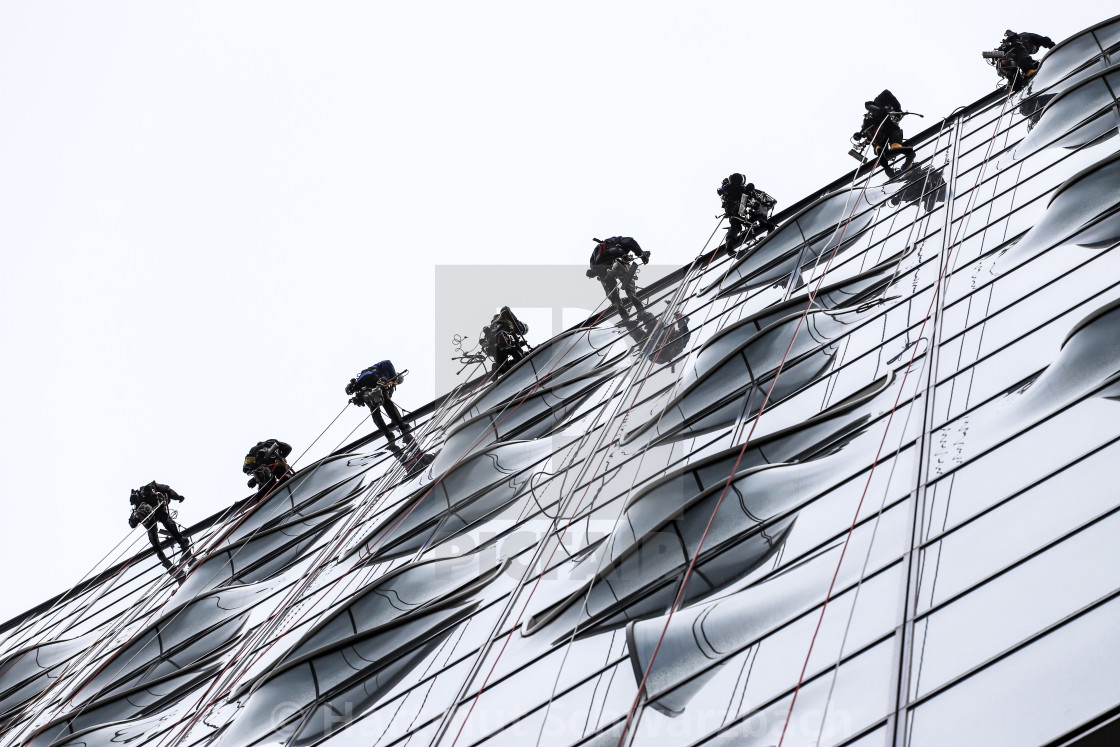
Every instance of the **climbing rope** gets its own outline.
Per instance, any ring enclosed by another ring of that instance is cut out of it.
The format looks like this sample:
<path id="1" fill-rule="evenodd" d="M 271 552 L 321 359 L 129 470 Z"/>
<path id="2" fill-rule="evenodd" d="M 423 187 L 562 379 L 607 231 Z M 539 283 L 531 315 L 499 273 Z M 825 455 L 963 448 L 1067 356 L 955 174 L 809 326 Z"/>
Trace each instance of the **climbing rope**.
<path id="1" fill-rule="evenodd" d="M 888 417 L 880 444 L 873 461 L 852 522 L 849 528 L 816 625 L 789 707 L 778 744 L 781 747 L 801 688 L 812 652 L 846 552 L 856 525 L 876 467 L 881 456 L 884 444 L 919 348 L 915 345 L 899 386 L 899 391 Z M 939 275 L 934 287 L 934 292 L 919 331 L 918 340 L 923 338 L 925 329 L 940 295 L 940 290 L 955 247 L 971 210 L 972 202 L 982 178 L 999 130 L 999 126 L 1011 96 L 1010 92 L 1005 99 L 988 144 L 985 156 L 978 170 L 976 181 L 970 191 L 962 218 L 952 242 L 946 250 L 946 255 L 941 264 Z"/>
<path id="2" fill-rule="evenodd" d="M 453 741 L 451 747 L 455 745 L 461 736 L 466 725 L 510 641 L 514 632 L 520 625 L 526 611 L 557 551 L 562 545 L 563 539 L 579 511 L 590 490 L 594 478 L 588 480 L 583 494 L 557 538 L 549 557 L 541 567 L 541 571 L 530 590 L 518 616 L 505 639 L 502 646 L 473 699 Z M 476 658 L 476 662 L 454 702 L 458 703 L 465 691 L 480 669 L 482 662 L 494 640 L 492 633 L 485 648 Z M 608 443 L 613 443 L 624 424 L 630 411 L 639 396 L 646 377 L 642 376 L 638 391 L 624 415 L 619 421 L 619 426 Z M 686 272 L 686 277 L 694 270 L 721 224 L 717 224 L 701 252 L 694 260 Z M 515 596 L 511 594 L 506 607 L 493 630 L 499 630 L 511 611 Z M 454 709 L 449 709 L 437 733 L 435 741 L 441 740 L 450 722 Z M 534 559 L 526 565 L 525 575 L 534 567 L 542 554 L 545 543 L 541 541 L 534 552 Z M 594 472 L 596 476 L 608 457 L 609 449 L 602 449 L 602 455 Z M 687 286 L 687 282 L 681 284 L 674 295 L 677 301 Z M 665 318 L 671 318 L 675 310 L 672 303 L 664 313 Z M 553 521 L 553 527 L 557 524 L 564 511 L 561 507 Z M 597 447 L 601 447 L 606 430 L 597 442 Z M 523 574 L 519 588 L 523 587 L 527 581 Z M 715 259 L 715 253 L 708 259 L 708 266 Z M 632 380 L 626 387 L 627 389 L 633 384 Z M 700 274 L 701 278 L 707 266 Z"/>
<path id="3" fill-rule="evenodd" d="M 875 163 L 864 181 L 855 205 L 845 221 L 823 270 L 820 274 L 795 327 L 786 350 L 772 379 L 762 403 L 754 418 L 750 429 L 716 503 L 679 586 L 677 594 L 667 614 L 665 623 L 649 661 L 645 667 L 633 702 L 629 710 L 617 744 L 622 747 L 645 688 L 648 678 L 672 619 L 681 602 L 716 516 L 729 489 L 759 421 L 769 402 L 770 397 L 782 372 L 798 333 L 813 304 L 834 257 L 843 242 L 843 238 L 859 204 L 869 185 L 878 161 L 877 157 Z"/>
<path id="4" fill-rule="evenodd" d="M 115 659 L 117 655 L 131 643 L 136 633 L 142 630 L 151 616 L 158 613 L 174 595 L 169 596 L 155 608 L 145 611 L 145 607 L 154 603 L 165 579 L 161 577 L 155 588 L 149 587 L 138 605 L 134 605 L 129 615 L 117 620 L 78 658 L 71 660 L 59 675 L 38 695 L 19 710 L 0 730 L 4 733 L 18 720 L 29 713 L 31 708 L 44 699 L 49 692 L 63 681 L 65 677 L 79 670 L 102 654 L 105 645 L 132 624 L 145 617 L 135 632 L 120 644 L 84 682 L 90 681 Z M 256 510 L 279 484 L 278 481 L 262 496 L 250 511 L 243 513 L 235 526 L 223 535 L 224 528 L 230 519 L 223 519 L 209 539 L 214 549 Z M 69 699 L 59 705 L 30 739 L 34 739 L 47 724 L 57 719 L 79 690 L 71 694 Z M 291 465 L 294 466 L 342 415 L 345 406 Z M 212 554 L 213 550 L 205 555 L 187 573 L 193 573 L 194 568 L 202 565 Z M 134 555 L 110 580 L 114 579 L 136 559 Z M 185 604 L 168 622 L 172 621 L 186 608 Z M 81 713 L 84 705 L 74 713 L 74 718 Z M 231 557 L 229 563 L 244 546 L 244 544 Z M 262 527 L 258 527 L 250 536 L 254 536 Z M 43 714 L 35 712 L 32 719 Z"/>
<path id="5" fill-rule="evenodd" d="M 464 460 L 472 454 L 474 450 L 485 438 L 492 429 L 497 433 L 497 428 L 516 412 L 521 405 L 530 398 L 552 372 L 575 346 L 584 335 L 581 335 L 568 346 L 558 358 L 556 352 L 550 360 L 551 365 L 543 377 L 539 378 L 536 384 L 522 397 L 507 415 L 505 411 L 509 408 L 511 403 L 506 403 L 498 414 L 500 416 L 505 415 L 501 419 L 491 425 L 489 429 L 483 431 L 464 455 L 459 458 L 451 467 L 418 498 L 411 504 L 409 508 L 396 519 L 391 526 L 384 531 L 374 540 L 373 545 L 369 550 L 370 554 L 374 547 L 414 510 L 425 497 L 442 482 L 443 476 L 447 475 Z M 218 692 L 214 699 L 208 704 L 201 709 L 192 717 L 187 725 L 176 735 L 172 739 L 169 746 L 177 743 L 179 739 L 186 735 L 193 724 L 197 719 L 221 697 L 225 694 L 224 689 L 218 688 Z M 327 590 L 328 592 L 355 570 L 362 564 L 369 553 L 358 558 L 350 569 L 344 572 Z M 270 650 L 287 632 L 286 631 L 272 641 L 267 648 L 263 651 L 252 661 L 240 670 L 245 671 Z M 592 321 L 592 327 L 605 312 L 603 311 Z M 284 607 L 273 614 L 286 613 L 288 608 Z M 300 619 L 311 611 L 311 606 L 303 612 Z M 211 682 L 216 683 L 221 676 L 221 674 Z M 213 689 L 213 684 L 207 690 L 207 694 Z M 176 725 L 182 723 L 181 719 Z M 585 334 L 589 331 L 591 327 L 589 327 Z M 245 650 L 244 646 L 241 650 Z"/>

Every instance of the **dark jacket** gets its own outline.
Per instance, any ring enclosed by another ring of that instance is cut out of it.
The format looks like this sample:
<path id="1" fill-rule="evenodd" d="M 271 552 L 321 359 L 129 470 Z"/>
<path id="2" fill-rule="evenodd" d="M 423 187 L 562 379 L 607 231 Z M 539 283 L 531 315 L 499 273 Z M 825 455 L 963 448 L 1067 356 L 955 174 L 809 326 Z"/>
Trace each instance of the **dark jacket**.
<path id="1" fill-rule="evenodd" d="M 900 112 L 902 108 L 900 103 L 890 91 L 885 89 L 875 99 L 865 102 L 865 113 L 860 131 L 856 133 L 854 137 L 883 142 L 896 142 L 902 140 L 902 131 L 896 122 L 891 119 L 891 112 Z"/>
<path id="2" fill-rule="evenodd" d="M 747 197 L 746 206 L 751 215 L 766 216 L 775 203 L 772 197 L 754 187 L 753 183 L 745 183 L 745 177 L 740 174 L 732 174 L 717 190 L 723 208 L 727 216 L 738 218 L 744 195 Z"/>
<path id="3" fill-rule="evenodd" d="M 521 339 L 528 331 L 528 325 L 520 321 L 508 307 L 503 307 L 499 313 L 495 315 L 488 326 L 484 327 L 480 339 L 480 343 L 486 355 L 495 356 L 500 349 L 516 348 L 520 347 Z"/>
<path id="4" fill-rule="evenodd" d="M 135 511 L 142 503 L 154 512 L 160 509 L 165 509 L 171 500 L 183 501 L 185 499 L 169 486 L 152 481 L 138 489 L 133 490 L 130 496 L 130 502 L 135 510 L 128 521 L 131 528 L 142 522 Z"/>
<path id="5" fill-rule="evenodd" d="M 379 385 L 396 386 L 397 371 L 390 360 L 383 360 L 362 371 L 355 379 L 355 391 Z"/>
<path id="6" fill-rule="evenodd" d="M 727 215 L 736 216 L 739 214 L 739 208 L 742 196 L 747 192 L 745 178 L 742 174 L 735 173 L 729 176 L 717 190 L 717 193 L 720 197 L 722 207 Z"/>
<path id="7" fill-rule="evenodd" d="M 1010 51 L 1020 47 L 1026 53 L 1030 55 L 1036 54 L 1042 46 L 1048 49 L 1053 47 L 1054 43 L 1049 37 L 1027 32 L 1017 33 L 1008 31 L 1005 35 L 1003 42 L 1000 46 L 1000 51 Z"/>
<path id="8" fill-rule="evenodd" d="M 628 253 L 633 253 L 636 257 L 645 255 L 639 244 L 634 239 L 629 237 L 615 236 L 600 242 L 593 251 L 590 260 L 590 265 L 592 269 L 609 267 L 615 260 L 620 259 Z"/>
<path id="9" fill-rule="evenodd" d="M 291 446 L 276 439 L 269 439 L 258 443 L 250 449 L 245 458 L 243 465 L 243 473 L 250 474 L 259 467 L 264 466 L 269 467 L 274 463 L 284 460 L 293 451 Z"/>
<path id="10" fill-rule="evenodd" d="M 874 131 L 880 123 L 889 118 L 891 112 L 901 111 L 902 107 L 898 100 L 889 90 L 885 89 L 874 99 L 865 103 L 864 131 L 869 133 Z"/>

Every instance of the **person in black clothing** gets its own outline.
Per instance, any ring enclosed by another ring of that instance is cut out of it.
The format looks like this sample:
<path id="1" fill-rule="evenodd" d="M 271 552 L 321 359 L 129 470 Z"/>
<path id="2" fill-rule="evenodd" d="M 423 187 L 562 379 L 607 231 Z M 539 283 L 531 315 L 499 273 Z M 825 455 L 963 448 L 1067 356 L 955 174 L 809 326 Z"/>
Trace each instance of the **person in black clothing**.
<path id="1" fill-rule="evenodd" d="M 639 318 L 645 321 L 652 321 L 652 317 L 644 308 L 638 296 L 636 285 L 637 266 L 630 255 L 641 260 L 643 264 L 648 264 L 650 253 L 642 250 L 638 242 L 629 237 L 616 236 L 603 240 L 594 239 L 597 243 L 590 259 L 590 267 L 586 273 L 589 278 L 595 278 L 600 281 L 608 298 L 612 303 L 624 322 L 629 322 L 630 316 L 621 299 L 620 289 L 625 290 L 630 301 L 636 309 Z"/>
<path id="2" fill-rule="evenodd" d="M 129 520 L 129 526 L 133 528 L 143 523 L 155 553 L 170 575 L 181 581 L 186 578 L 181 566 L 176 568 L 162 550 L 156 523 L 162 524 L 167 534 L 179 544 L 182 552 L 181 562 L 186 560 L 191 553 L 190 545 L 168 513 L 168 505 L 171 500 L 182 501 L 185 499 L 168 486 L 153 481 L 142 487 L 131 491 L 130 502 L 133 507 Z"/>
<path id="3" fill-rule="evenodd" d="M 282 481 L 287 477 L 291 469 L 285 459 L 293 451 L 291 446 L 276 439 L 269 439 L 258 443 L 250 449 L 245 457 L 243 465 L 243 473 L 251 476 L 247 487 L 254 488 L 259 486 L 261 490 L 265 490 Z"/>
<path id="4" fill-rule="evenodd" d="M 729 252 L 734 251 L 737 246 L 745 225 L 749 227 L 749 235 L 760 235 L 765 232 L 773 230 L 775 226 L 769 219 L 769 214 L 775 203 L 774 199 L 760 190 L 756 189 L 753 183 L 746 183 L 743 174 L 733 173 L 722 181 L 721 185 L 717 190 L 726 217 L 730 221 L 723 247 Z"/>
<path id="5" fill-rule="evenodd" d="M 882 147 L 901 147 L 904 138 L 902 130 L 897 121 L 902 109 L 901 105 L 895 96 L 888 90 L 884 90 L 874 100 L 865 102 L 865 113 L 861 129 L 852 135 L 854 140 L 871 142 L 877 155 Z"/>
<path id="6" fill-rule="evenodd" d="M 1039 63 L 1031 57 L 1043 47 L 1050 49 L 1055 43 L 1048 37 L 1028 32 L 1017 33 L 1006 29 L 1003 39 L 996 50 L 1004 55 L 997 59 L 995 65 L 1000 76 L 1007 80 L 1013 92 L 1017 92 L 1023 88 L 1038 69 Z"/>
<path id="7" fill-rule="evenodd" d="M 391 444 L 395 441 L 395 436 L 386 424 L 381 414 L 382 407 L 400 431 L 406 443 L 413 441 L 409 427 L 404 421 L 391 398 L 404 373 L 398 373 L 390 360 L 383 360 L 364 370 L 356 377 L 350 380 L 344 391 L 351 396 L 350 403 L 360 406 L 368 406 L 381 435 Z"/>
<path id="8" fill-rule="evenodd" d="M 529 327 L 517 318 L 508 306 L 504 306 L 483 329 L 479 340 L 482 350 L 494 360 L 493 373 L 497 376 L 506 372 L 524 357 L 527 344 L 524 339 Z"/>

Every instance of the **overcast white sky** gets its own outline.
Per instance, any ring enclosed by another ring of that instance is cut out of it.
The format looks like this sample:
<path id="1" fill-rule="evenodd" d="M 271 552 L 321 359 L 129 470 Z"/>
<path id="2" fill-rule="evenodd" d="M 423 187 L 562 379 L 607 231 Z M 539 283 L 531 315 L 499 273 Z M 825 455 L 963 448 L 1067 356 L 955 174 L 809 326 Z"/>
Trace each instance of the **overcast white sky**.
<path id="1" fill-rule="evenodd" d="M 740 170 L 786 206 L 852 168 L 847 139 L 862 117 L 862 102 L 886 87 L 926 119 L 903 121 L 911 134 L 996 87 L 995 74 L 979 57 L 1010 27 L 1063 38 L 1117 12 L 1113 2 L 900 3 L 865 12 L 857 4 L 728 2 L 239 2 L 13 2 L 0 5 L 0 494 L 1 621 L 66 588 L 127 533 L 128 489 L 156 478 L 187 495 L 179 519 L 190 524 L 249 494 L 239 467 L 246 449 L 261 438 L 280 437 L 301 452 L 346 404 L 342 386 L 360 369 L 386 356 L 412 372 L 396 399 L 411 410 L 433 398 L 433 267 L 442 264 L 584 264 L 592 235 L 634 235 L 660 264 L 686 264 L 714 227 L 719 180 Z M 307 459 L 334 449 L 368 413 L 351 407 Z M 476 335 L 481 320 L 465 320 L 463 332 Z"/>

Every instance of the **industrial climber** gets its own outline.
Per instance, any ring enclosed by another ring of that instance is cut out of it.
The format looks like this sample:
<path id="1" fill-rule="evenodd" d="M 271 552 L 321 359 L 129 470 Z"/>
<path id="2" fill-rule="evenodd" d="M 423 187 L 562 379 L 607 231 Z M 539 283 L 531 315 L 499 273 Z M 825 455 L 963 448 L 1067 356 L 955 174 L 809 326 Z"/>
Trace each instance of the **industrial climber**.
<path id="1" fill-rule="evenodd" d="M 170 575 L 180 581 L 185 579 L 183 564 L 191 554 L 190 544 L 182 534 L 168 511 L 168 506 L 171 500 L 181 501 L 185 499 L 168 486 L 154 481 L 140 488 L 131 491 L 130 502 L 133 508 L 128 521 L 131 528 L 143 523 L 155 553 Z M 179 544 L 182 554 L 179 565 L 173 565 L 161 548 L 157 524 L 162 524 L 167 534 Z"/>
<path id="2" fill-rule="evenodd" d="M 902 113 L 900 104 L 895 96 L 888 90 L 883 90 L 874 100 L 865 102 L 864 106 L 866 111 L 860 130 L 853 134 L 853 140 L 871 142 L 877 155 L 884 146 L 891 148 L 901 148 L 904 137 L 898 121 Z"/>
<path id="3" fill-rule="evenodd" d="M 746 183 L 743 174 L 733 173 L 722 181 L 721 185 L 717 190 L 725 216 L 729 222 L 724 247 L 726 251 L 731 252 L 737 248 L 740 235 L 747 227 L 743 240 L 772 230 L 776 227 L 769 219 L 769 215 L 775 204 L 775 200 L 764 192 L 756 189 L 753 183 Z"/>
<path id="4" fill-rule="evenodd" d="M 247 487 L 254 488 L 259 486 L 261 490 L 266 490 L 287 477 L 291 469 L 285 459 L 293 451 L 291 446 L 276 439 L 268 439 L 253 446 L 246 455 L 243 464 L 243 473 L 251 476 Z"/>
<path id="5" fill-rule="evenodd" d="M 528 331 L 528 325 L 520 321 L 507 306 L 503 306 L 488 325 L 484 327 L 479 339 L 480 345 L 485 354 L 492 358 L 494 362 L 492 372 L 497 376 L 506 372 L 524 357 L 527 346 L 524 336 Z"/>
<path id="6" fill-rule="evenodd" d="M 413 442 L 409 427 L 402 418 L 391 397 L 406 372 L 397 372 L 391 361 L 383 360 L 364 370 L 356 377 L 350 380 L 345 389 L 346 394 L 351 395 L 350 403 L 360 406 L 368 406 L 381 435 L 391 444 L 395 441 L 395 436 L 386 424 L 381 413 L 382 408 L 400 431 L 406 443 Z"/>
<path id="7" fill-rule="evenodd" d="M 984 53 L 994 64 L 1000 76 L 1008 81 L 1014 92 L 1020 91 L 1037 71 L 1039 63 L 1031 57 L 1044 47 L 1050 50 L 1055 44 L 1049 37 L 1027 32 L 1018 33 L 1006 29 L 1003 39 L 994 53 Z"/>
<path id="8" fill-rule="evenodd" d="M 640 259 L 643 264 L 648 264 L 650 253 L 642 250 L 638 243 L 631 237 L 614 236 L 605 240 L 594 239 L 597 243 L 590 259 L 590 267 L 586 273 L 587 277 L 598 279 L 602 285 L 608 298 L 612 303 L 624 322 L 630 322 L 630 316 L 621 298 L 620 289 L 625 290 L 639 317 L 644 322 L 652 322 L 653 318 L 644 308 L 639 298 L 636 286 L 637 266 L 633 259 Z"/>

